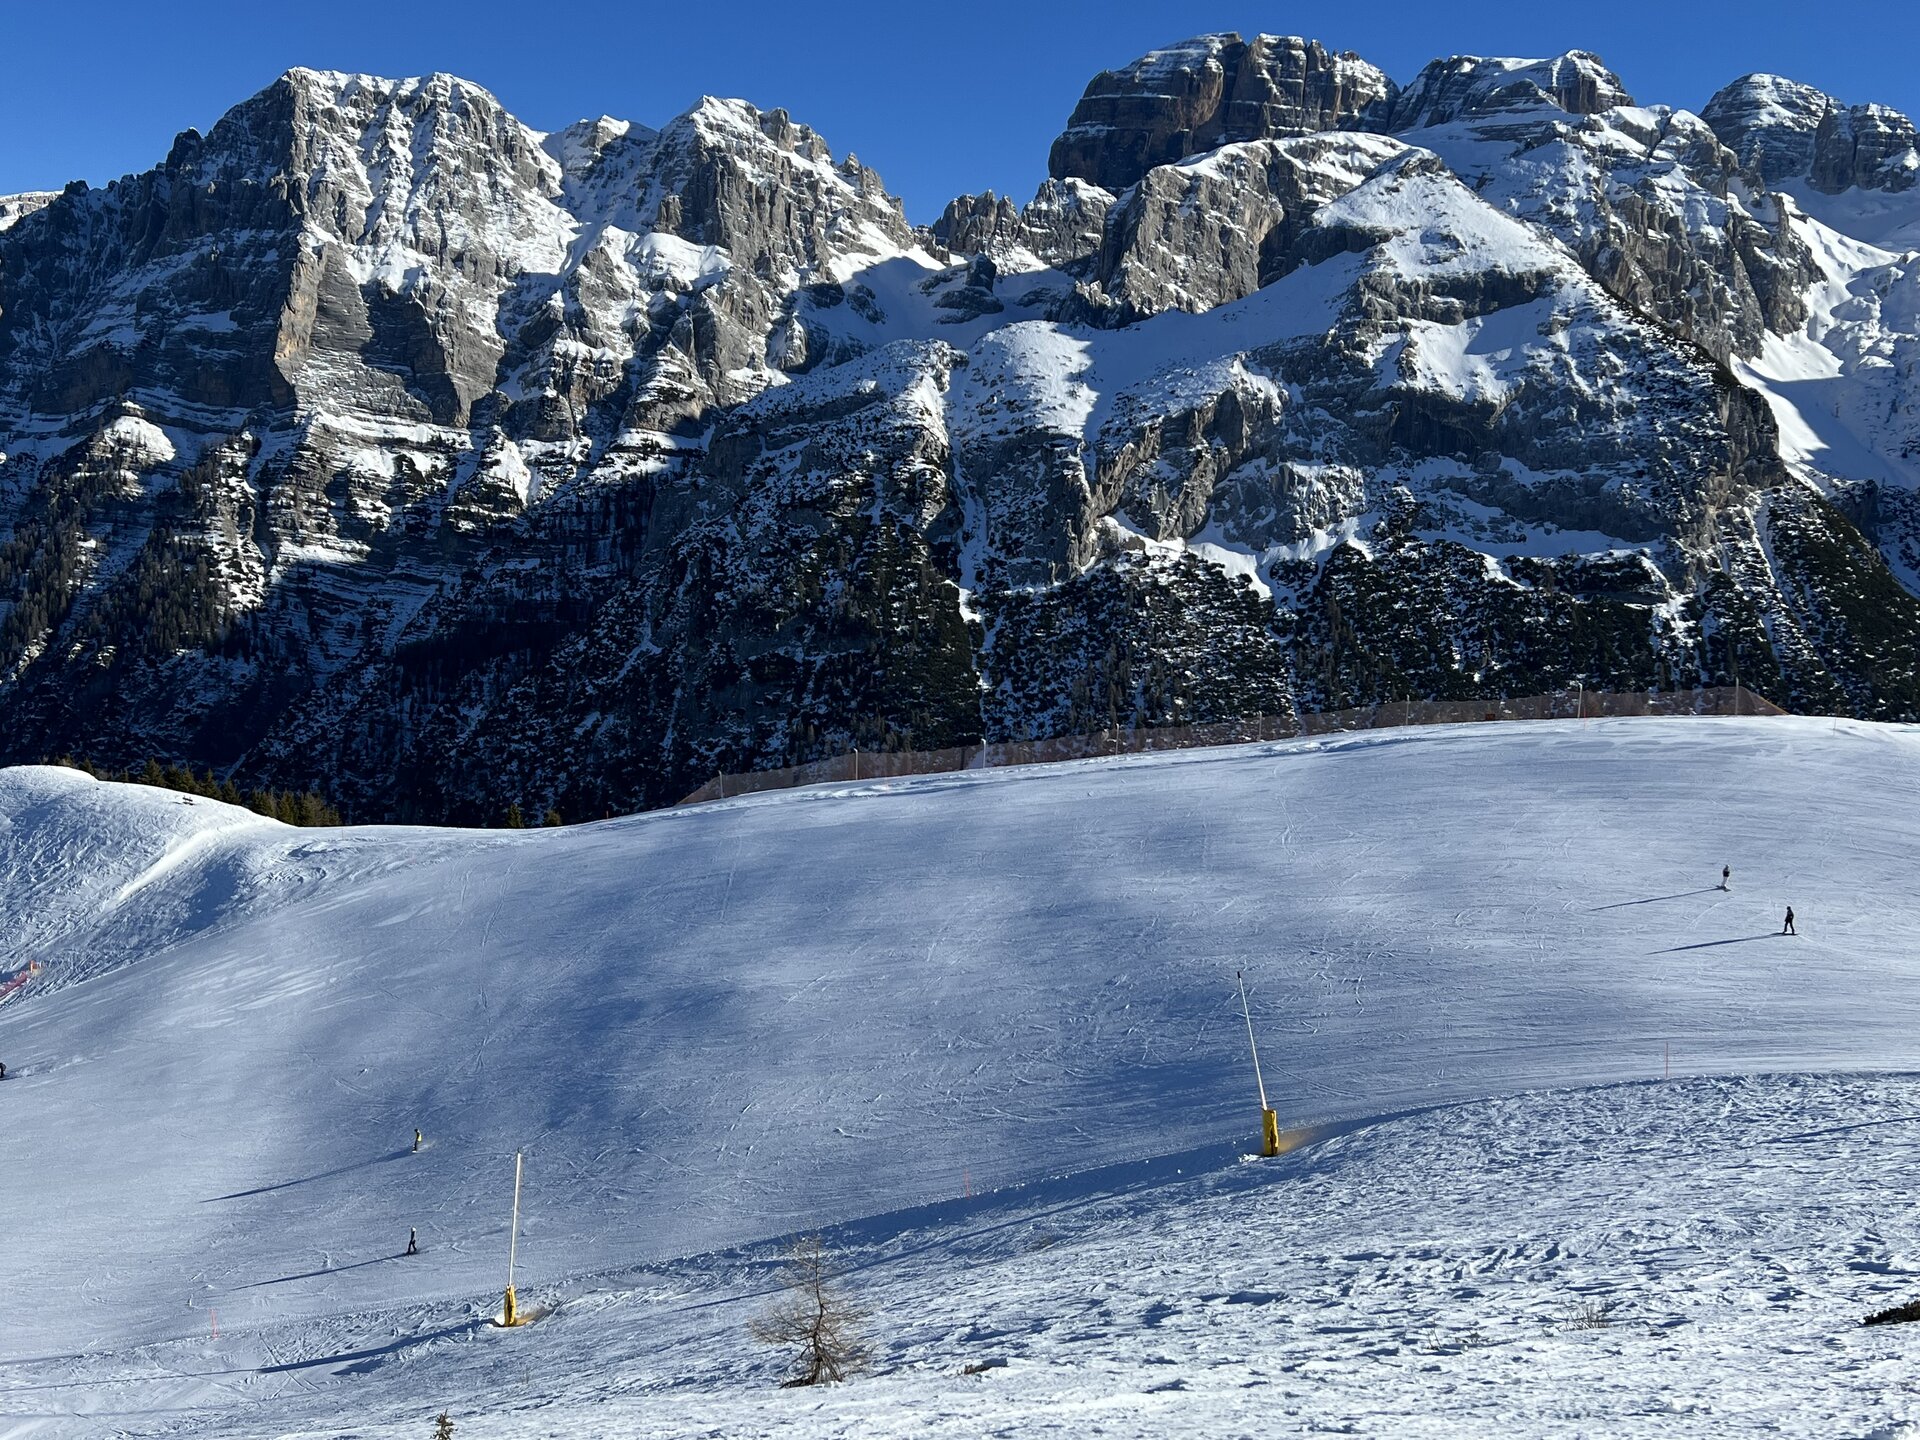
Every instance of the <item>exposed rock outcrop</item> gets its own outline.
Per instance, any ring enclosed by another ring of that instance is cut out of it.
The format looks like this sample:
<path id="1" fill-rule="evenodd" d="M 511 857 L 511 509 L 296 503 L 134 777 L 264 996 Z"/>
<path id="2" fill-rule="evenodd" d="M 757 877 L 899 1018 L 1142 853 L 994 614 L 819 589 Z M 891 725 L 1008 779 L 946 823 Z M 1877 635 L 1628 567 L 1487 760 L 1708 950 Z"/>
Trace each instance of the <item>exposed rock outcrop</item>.
<path id="1" fill-rule="evenodd" d="M 1700 116 L 1633 104 L 1597 59 L 1435 61 L 1404 94 L 1366 63 L 1302 40 L 1218 35 L 1167 48 L 1093 83 L 1032 202 L 965 196 L 917 232 L 875 174 L 784 113 L 710 98 L 656 130 L 604 117 L 538 135 L 470 82 L 293 72 L 126 180 L 0 202 L 0 762 L 75 752 L 110 765 L 173 758 L 255 785 L 322 787 L 356 818 L 496 820 L 509 799 L 578 816 L 674 800 L 718 772 L 870 749 L 1276 713 L 1410 695 L 1489 696 L 1586 681 L 1631 687 L 1745 680 L 1790 703 L 1920 718 L 1920 267 L 1901 248 L 1920 232 L 1900 117 L 1776 82 L 1741 82 Z"/>
<path id="2" fill-rule="evenodd" d="M 994 192 L 957 197 L 929 230 L 931 241 L 953 255 L 986 255 L 1005 269 L 1022 269 L 1043 266 L 1078 272 L 1100 250 L 1105 220 L 1115 200 L 1110 193 L 1079 179 L 1047 179 L 1024 209 Z"/>
<path id="3" fill-rule="evenodd" d="M 1431 62 L 1409 86 L 1395 97 L 1385 117 L 1385 129 L 1399 131 L 1445 124 L 1455 120 L 1518 111 L 1549 105 L 1575 115 L 1589 115 L 1634 102 L 1619 80 L 1597 56 L 1583 51 L 1573 51 L 1545 61 L 1459 56 Z"/>
<path id="4" fill-rule="evenodd" d="M 43 209 L 57 197 L 58 192 L 25 192 L 17 194 L 0 196 L 0 231 L 7 229 L 20 220 Z"/>
<path id="5" fill-rule="evenodd" d="M 1117 193 L 1132 185 L 1152 169 L 1227 144 L 1338 129 L 1384 117 L 1397 89 L 1381 71 L 1351 53 L 1330 54 L 1316 41 L 1262 34 L 1249 40 L 1227 33 L 1204 36 L 1149 54 L 1127 66 L 1095 77 L 1051 150 L 1048 169 L 1054 178 L 1079 178 Z"/>
<path id="6" fill-rule="evenodd" d="M 1102 312 L 1103 323 L 1126 324 L 1170 308 L 1200 312 L 1253 293 L 1294 263 L 1293 244 L 1318 207 L 1345 194 L 1406 148 L 1390 138 L 1362 135 L 1313 135 L 1294 139 L 1225 146 L 1194 162 L 1154 169 L 1127 192 L 1109 215 L 1092 279 L 1109 308 Z"/>
<path id="7" fill-rule="evenodd" d="M 1817 190 L 1835 194 L 1854 187 L 1866 190 L 1905 191 L 1920 183 L 1920 145 L 1912 120 L 1894 109 L 1872 104 L 1848 106 L 1815 88 L 1774 75 L 1752 73 L 1717 91 L 1701 115 L 1746 168 L 1766 184 L 1804 178 Z"/>

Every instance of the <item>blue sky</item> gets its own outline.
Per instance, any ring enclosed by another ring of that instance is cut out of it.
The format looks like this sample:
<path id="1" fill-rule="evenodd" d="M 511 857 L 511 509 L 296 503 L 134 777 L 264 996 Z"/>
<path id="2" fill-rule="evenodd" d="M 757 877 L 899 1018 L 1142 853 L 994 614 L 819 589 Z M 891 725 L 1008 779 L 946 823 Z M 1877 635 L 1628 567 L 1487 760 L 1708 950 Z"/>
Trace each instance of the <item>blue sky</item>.
<path id="1" fill-rule="evenodd" d="M 991 187 L 1025 200 L 1044 175 L 1047 148 L 1090 76 L 1159 44 L 1212 29 L 1304 34 L 1364 55 L 1404 84 L 1434 56 L 1463 53 L 1544 55 L 1581 47 L 1601 54 L 1640 101 L 1698 108 L 1721 83 L 1752 70 L 1784 72 L 1852 101 L 1873 100 L 1920 113 L 1920 3 L 1872 0 L 1833 5 L 1622 0 L 1579 6 L 1536 0 L 1473 3 L 1152 3 L 1148 0 L 977 0 L 969 5 L 733 3 L 684 5 L 415 0 L 306 0 L 183 0 L 167 5 L 106 0 L 0 0 L 0 192 L 57 187 L 74 177 L 97 183 L 157 164 L 180 128 L 207 128 L 224 110 L 296 64 L 397 75 L 447 69 L 488 86 L 526 123 L 548 130 L 599 112 L 658 126 L 707 92 L 785 108 L 879 171 L 916 221 L 930 221 L 952 194 Z"/>

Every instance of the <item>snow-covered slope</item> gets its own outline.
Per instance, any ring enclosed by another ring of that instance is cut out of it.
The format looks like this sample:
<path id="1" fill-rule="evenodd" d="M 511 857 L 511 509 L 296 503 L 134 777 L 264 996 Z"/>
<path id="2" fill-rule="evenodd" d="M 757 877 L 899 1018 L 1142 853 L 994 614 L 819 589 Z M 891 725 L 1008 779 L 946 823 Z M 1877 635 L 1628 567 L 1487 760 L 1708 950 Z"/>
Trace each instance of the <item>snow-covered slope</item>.
<path id="1" fill-rule="evenodd" d="M 1920 253 L 1903 255 L 1851 237 L 1847 230 L 1800 212 L 1787 202 L 1784 222 L 1803 238 L 1817 266 L 1819 281 L 1808 291 L 1808 321 L 1796 333 L 1766 335 L 1760 355 L 1739 367 L 1744 378 L 1768 397 L 1780 427 L 1782 456 L 1815 482 L 1860 481 L 1890 485 L 1908 493 L 1920 488 Z M 1852 222 L 1829 204 L 1824 213 L 1844 227 Z"/>
<path id="2" fill-rule="evenodd" d="M 770 1252 L 681 1261 L 804 1228 L 858 1222 L 849 1243 L 927 1252 L 880 1285 L 907 1310 L 913 1286 L 958 1287 L 994 1217 L 1079 1237 L 1051 1269 L 1104 1285 L 1102 1195 L 1131 1194 L 1135 1252 L 1175 1266 L 1219 1264 L 1177 1244 L 1188 1203 L 1207 1236 L 1256 1121 L 1233 972 L 1248 971 L 1270 1093 L 1288 1126 L 1339 1125 L 1438 1103 L 1659 1075 L 1668 1048 L 1683 1074 L 1905 1070 L 1920 1065 L 1920 922 L 1907 883 L 1920 843 L 1910 795 L 1920 733 L 1856 723 L 1777 719 L 1482 726 L 815 789 L 548 832 L 296 831 L 184 798 L 40 768 L 0 773 L 0 923 L 11 968 L 38 959 L 44 971 L 0 1008 L 7 1287 L 32 1298 L 0 1336 L 0 1434 L 272 1433 L 299 1426 L 492 1408 L 518 1366 L 533 1394 L 599 1367 L 584 1397 L 639 1384 L 685 1388 L 689 1424 L 767 1383 L 767 1370 L 736 1339 Z M 560 1311 L 499 1354 L 473 1348 L 499 1280 L 513 1151 L 529 1164 L 523 1290 Z M 934 1367 L 1021 1342 L 984 1312 L 891 1356 L 909 1372 L 846 1404 L 906 1404 Z M 1365 1244 L 1330 1215 L 1307 1246 Z M 1030 1265 L 1020 1306 L 1058 1307 Z M 427 1253 L 394 1259 L 415 1226 Z M 1787 903 L 1803 935 L 1776 936 Z"/>

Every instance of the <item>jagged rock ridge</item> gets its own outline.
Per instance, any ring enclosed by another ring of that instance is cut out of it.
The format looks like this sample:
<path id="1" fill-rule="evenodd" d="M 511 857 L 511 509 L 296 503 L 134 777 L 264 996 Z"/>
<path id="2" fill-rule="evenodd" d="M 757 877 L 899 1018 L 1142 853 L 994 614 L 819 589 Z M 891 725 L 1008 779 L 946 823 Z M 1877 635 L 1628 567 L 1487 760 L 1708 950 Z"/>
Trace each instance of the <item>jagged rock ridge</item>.
<path id="1" fill-rule="evenodd" d="M 1386 700 L 1744 680 L 1785 703 L 1881 716 L 1920 715 L 1920 259 L 1911 124 L 1765 76 L 1735 82 L 1698 115 L 1635 102 L 1598 57 L 1436 60 L 1403 89 L 1364 61 L 1297 37 L 1206 35 L 1095 78 L 1052 151 L 1052 176 L 1026 206 L 984 191 L 916 231 L 875 174 L 784 113 L 710 99 L 656 130 L 604 117 L 541 136 L 470 82 L 293 71 L 138 177 L 0 205 L 0 758 L 184 759 L 259 784 L 321 786 L 360 818 L 496 819 L 509 799 L 575 816 L 673 800 L 717 771 L 781 764 L 851 747 L 928 746 Z"/>
<path id="2" fill-rule="evenodd" d="M 1874 104 L 1848 106 L 1814 88 L 1779 76 L 1757 74 L 1745 76 L 1716 93 L 1702 110 L 1702 117 L 1761 183 L 1771 184 L 1803 177 L 1818 190 L 1834 194 L 1850 189 L 1905 191 L 1920 183 L 1920 154 L 1912 121 L 1895 110 Z"/>
<path id="3" fill-rule="evenodd" d="M 1381 71 L 1350 53 L 1330 54 L 1316 41 L 1260 34 L 1250 41 L 1228 33 L 1205 36 L 1154 52 L 1117 71 L 1105 72 L 1092 82 L 1051 151 L 1048 169 L 1056 179 L 1078 178 L 1115 192 L 1134 184 L 1150 170 L 1229 143 L 1319 132 L 1381 117 L 1392 104 L 1398 89 Z"/>

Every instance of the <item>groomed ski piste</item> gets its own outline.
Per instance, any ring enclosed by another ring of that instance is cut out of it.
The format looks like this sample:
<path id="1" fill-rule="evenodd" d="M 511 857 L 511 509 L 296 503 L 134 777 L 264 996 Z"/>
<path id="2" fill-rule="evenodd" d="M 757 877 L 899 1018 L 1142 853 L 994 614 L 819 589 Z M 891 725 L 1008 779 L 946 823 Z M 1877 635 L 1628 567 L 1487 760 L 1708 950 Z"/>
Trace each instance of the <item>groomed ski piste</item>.
<path id="1" fill-rule="evenodd" d="M 1920 1435 L 1916 1326 L 1860 1327 L 1864 1314 L 1920 1297 L 1920 729 L 1774 717 L 1485 724 L 810 788 L 550 831 L 296 830 L 203 800 L 41 768 L 0 771 L 0 975 L 44 967 L 0 1008 L 0 1436 L 428 1436 L 441 1410 L 469 1437 L 1367 1434 L 1385 1436 Z M 784 1362 L 749 1339 L 793 1235 L 818 1231 L 842 1257 L 874 1351 L 869 1373 L 838 1387 L 780 1390 Z M 527 1166 L 517 1280 L 534 1324 L 498 1329 L 515 1152 Z M 1286 1154 L 1265 1160 L 1235 971 L 1243 970 Z"/>

